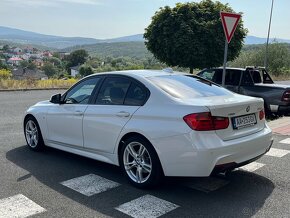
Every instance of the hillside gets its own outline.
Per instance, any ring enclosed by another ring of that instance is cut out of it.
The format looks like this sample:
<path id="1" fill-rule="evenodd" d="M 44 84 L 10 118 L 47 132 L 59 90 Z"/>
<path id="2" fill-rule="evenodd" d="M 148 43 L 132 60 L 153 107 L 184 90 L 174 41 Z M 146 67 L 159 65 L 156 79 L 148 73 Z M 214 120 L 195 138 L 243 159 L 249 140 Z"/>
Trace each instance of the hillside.
<path id="1" fill-rule="evenodd" d="M 70 52 L 79 49 L 84 49 L 88 51 L 91 56 L 98 56 L 102 57 L 109 56 L 115 57 L 126 56 L 141 59 L 148 56 L 152 56 L 152 55 L 146 48 L 144 42 L 118 42 L 114 43 L 98 43 L 93 45 L 89 45 L 77 46 L 69 48 L 62 50 L 65 51 Z"/>
<path id="2" fill-rule="evenodd" d="M 91 38 L 75 37 L 66 37 L 47 35 L 37 33 L 33 32 L 16 29 L 7 27 L 4 27 L 0 26 L 0 40 L 10 42 L 22 44 L 32 44 L 60 49 L 68 47 L 77 45 L 92 44 L 99 42 L 97 41 L 99 40 Z"/>

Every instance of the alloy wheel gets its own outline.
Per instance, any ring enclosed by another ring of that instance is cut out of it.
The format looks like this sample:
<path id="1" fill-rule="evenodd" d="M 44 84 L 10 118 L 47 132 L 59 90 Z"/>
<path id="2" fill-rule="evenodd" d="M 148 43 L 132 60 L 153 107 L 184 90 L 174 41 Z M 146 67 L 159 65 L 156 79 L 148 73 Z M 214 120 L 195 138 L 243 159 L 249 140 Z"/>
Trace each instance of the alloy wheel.
<path id="1" fill-rule="evenodd" d="M 126 147 L 124 151 L 123 158 L 124 167 L 127 174 L 130 178 L 130 179 L 136 183 L 142 183 L 146 182 L 149 178 L 151 174 L 152 170 L 152 163 L 150 155 L 148 151 L 144 145 L 138 142 L 130 142 Z"/>

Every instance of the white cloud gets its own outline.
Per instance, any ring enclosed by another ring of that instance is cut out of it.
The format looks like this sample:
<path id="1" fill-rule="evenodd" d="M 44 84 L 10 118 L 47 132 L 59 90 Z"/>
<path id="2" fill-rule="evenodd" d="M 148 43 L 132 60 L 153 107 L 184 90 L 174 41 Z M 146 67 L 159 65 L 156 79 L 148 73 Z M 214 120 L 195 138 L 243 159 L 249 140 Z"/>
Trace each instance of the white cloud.
<path id="1" fill-rule="evenodd" d="M 101 4 L 101 0 L 1 0 L 0 6 L 3 3 L 7 5 L 11 5 L 16 6 L 23 7 L 27 6 L 32 7 L 60 7 L 60 6 L 76 4 L 83 5 L 91 5 L 91 6 L 95 5 L 99 5 Z"/>

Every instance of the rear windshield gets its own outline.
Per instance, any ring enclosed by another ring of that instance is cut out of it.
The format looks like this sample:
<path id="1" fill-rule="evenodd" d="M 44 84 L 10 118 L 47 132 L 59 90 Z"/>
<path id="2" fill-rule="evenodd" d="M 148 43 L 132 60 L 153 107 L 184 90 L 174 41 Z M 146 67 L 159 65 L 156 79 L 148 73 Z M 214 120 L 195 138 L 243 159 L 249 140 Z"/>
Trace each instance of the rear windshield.
<path id="1" fill-rule="evenodd" d="M 231 94 L 231 92 L 212 83 L 208 81 L 195 76 L 177 75 L 167 75 L 163 76 L 150 77 L 148 78 L 151 82 L 173 97 L 182 99 L 202 97 L 229 95 Z"/>

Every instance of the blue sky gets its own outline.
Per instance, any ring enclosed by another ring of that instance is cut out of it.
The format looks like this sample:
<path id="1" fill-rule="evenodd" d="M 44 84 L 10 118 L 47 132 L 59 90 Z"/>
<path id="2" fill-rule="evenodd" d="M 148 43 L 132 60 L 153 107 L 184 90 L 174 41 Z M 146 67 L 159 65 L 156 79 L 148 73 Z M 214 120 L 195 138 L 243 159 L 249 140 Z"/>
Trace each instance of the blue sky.
<path id="1" fill-rule="evenodd" d="M 66 36 L 79 36 L 97 38 L 111 38 L 135 34 L 143 33 L 150 22 L 152 16 L 156 10 L 165 5 L 174 6 L 176 2 L 187 2 L 189 1 L 161 0 L 0 0 L 0 25 L 32 31 L 47 34 Z M 269 19 L 271 0 L 220 0 L 224 3 L 229 3 L 232 8 L 237 12 L 243 12 L 243 18 L 245 23 L 245 27 L 249 29 L 249 35 L 262 37 L 266 37 Z M 272 28 L 270 37 L 290 39 L 290 13 L 288 12 L 290 8 L 290 0 L 275 0 L 274 5 Z"/>

